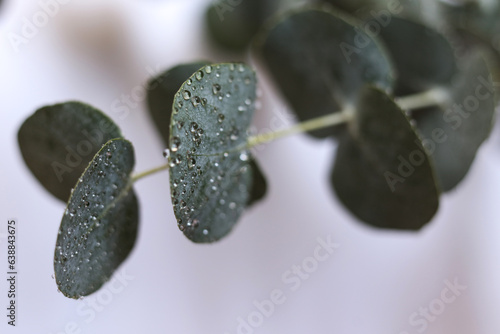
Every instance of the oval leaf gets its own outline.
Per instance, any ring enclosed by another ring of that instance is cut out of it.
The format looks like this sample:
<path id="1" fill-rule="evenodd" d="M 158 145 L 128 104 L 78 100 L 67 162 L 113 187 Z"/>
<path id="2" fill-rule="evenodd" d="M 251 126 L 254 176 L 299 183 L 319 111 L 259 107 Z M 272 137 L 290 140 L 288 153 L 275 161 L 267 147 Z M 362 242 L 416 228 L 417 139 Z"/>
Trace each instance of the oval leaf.
<path id="1" fill-rule="evenodd" d="M 71 196 L 61 223 L 57 240 L 54 261 L 54 265 L 56 280 L 59 290 L 66 296 L 75 299 L 92 293 L 99 289 L 110 277 L 117 268 L 127 257 L 133 248 L 137 234 L 139 209 L 136 197 L 132 188 L 132 181 L 130 175 L 134 165 L 134 151 L 130 142 L 122 139 L 116 139 L 108 142 L 96 155 L 78 182 Z"/>
<path id="2" fill-rule="evenodd" d="M 194 63 L 184 64 L 176 66 L 164 72 L 158 76 L 152 79 L 148 82 L 147 95 L 148 108 L 151 116 L 157 128 L 161 135 L 166 146 L 169 146 L 170 126 L 174 96 L 181 86 L 191 75 L 202 67 L 208 64 L 207 62 L 196 62 Z"/>
<path id="3" fill-rule="evenodd" d="M 500 22 L 498 18 L 500 15 L 500 3 L 497 1 L 468 1 L 460 6 L 448 4 L 444 2 L 440 2 L 442 16 L 444 17 L 449 25 L 456 28 L 461 28 L 478 36 L 485 40 L 492 48 L 496 50 L 496 56 L 500 58 Z"/>
<path id="4" fill-rule="evenodd" d="M 220 46 L 229 50 L 242 51 L 247 47 L 250 41 L 258 31 L 262 24 L 278 7 L 278 1 L 274 0 L 250 0 L 226 1 L 216 0 L 209 7 L 206 14 L 206 21 L 209 34 L 212 39 Z"/>
<path id="5" fill-rule="evenodd" d="M 63 201 L 67 201 L 71 190 L 91 160 L 104 144 L 111 139 L 122 137 L 121 131 L 112 120 L 98 110 L 88 105 L 77 102 L 70 102 L 44 107 L 38 110 L 23 123 L 18 133 L 18 141 L 22 155 L 28 167 L 41 184 L 52 194 Z"/>
<path id="6" fill-rule="evenodd" d="M 421 142 L 404 113 L 384 92 L 368 86 L 363 91 L 358 104 L 356 117 L 349 127 L 350 132 L 341 137 L 331 179 L 332 185 L 343 204 L 356 216 L 363 221 L 374 227 L 410 230 L 417 230 L 431 220 L 438 207 L 439 193 L 436 185 L 432 167 L 426 152 L 421 146 Z"/>
<path id="7" fill-rule="evenodd" d="M 305 9 L 291 12 L 260 36 L 259 45 L 263 59 L 285 97 L 290 103 L 300 120 L 304 121 L 333 113 L 354 104 L 361 88 L 365 84 L 372 84 L 386 90 L 392 90 L 392 72 L 391 65 L 382 46 L 375 40 L 363 32 L 357 23 L 339 13 L 320 9 Z M 324 137 L 332 135 L 332 128 L 310 132 L 317 137 Z"/>
<path id="8" fill-rule="evenodd" d="M 263 193 L 261 175 L 256 164 L 253 164 L 250 152 L 246 150 L 247 131 L 252 119 L 256 94 L 256 80 L 254 72 L 247 66 L 242 64 L 221 64 L 207 66 L 194 74 L 181 88 L 175 96 L 171 126 L 170 151 L 170 179 L 172 200 L 179 227 L 190 240 L 200 243 L 213 242 L 225 236 L 235 224 L 245 208 L 252 200 L 262 197 Z"/>
<path id="9" fill-rule="evenodd" d="M 397 78 L 395 88 L 395 95 L 400 96 L 420 92 L 438 86 L 451 86 L 452 78 L 458 71 L 454 51 L 447 39 L 436 31 L 419 23 L 396 17 L 392 17 L 389 24 L 381 29 L 380 35 L 390 52 L 397 70 Z"/>
<path id="10" fill-rule="evenodd" d="M 465 69 L 459 73 L 450 92 L 450 102 L 442 108 L 430 108 L 417 118 L 417 125 L 434 160 L 440 184 L 444 191 L 448 191 L 454 188 L 464 178 L 473 162 L 478 149 L 491 132 L 495 111 L 495 91 L 488 66 L 482 56 L 476 53 L 465 61 Z"/>

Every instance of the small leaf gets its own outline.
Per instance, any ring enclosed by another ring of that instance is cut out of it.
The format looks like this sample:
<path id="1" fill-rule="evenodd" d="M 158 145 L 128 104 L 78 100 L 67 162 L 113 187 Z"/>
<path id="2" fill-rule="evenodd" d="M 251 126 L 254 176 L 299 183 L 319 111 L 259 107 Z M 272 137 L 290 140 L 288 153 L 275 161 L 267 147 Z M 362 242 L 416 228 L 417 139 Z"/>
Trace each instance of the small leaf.
<path id="1" fill-rule="evenodd" d="M 498 18 L 500 14 L 500 3 L 497 1 L 469 1 L 459 6 L 455 4 L 451 5 L 444 2 L 440 2 L 442 16 L 445 18 L 449 26 L 456 28 L 460 28 L 480 37 L 485 41 L 490 44 L 491 47 L 497 51 L 496 56 L 500 58 L 500 22 Z"/>
<path id="2" fill-rule="evenodd" d="M 117 268 L 127 257 L 133 248 L 137 234 L 139 210 L 137 200 L 132 189 L 132 181 L 130 175 L 134 165 L 134 151 L 131 143 L 122 139 L 116 139 L 108 142 L 96 155 L 78 182 L 71 196 L 61 223 L 57 240 L 54 261 L 56 281 L 60 291 L 69 298 L 77 298 L 88 295 L 98 290 L 110 277 Z"/>
<path id="3" fill-rule="evenodd" d="M 438 86 L 450 86 L 453 77 L 458 71 L 454 51 L 447 39 L 436 31 L 421 24 L 397 17 L 392 17 L 390 22 L 386 27 L 382 28 L 380 35 L 390 52 L 397 70 L 397 77 L 395 89 L 395 96 L 401 96 L 420 92 Z"/>
<path id="4" fill-rule="evenodd" d="M 331 177 L 332 184 L 339 198 L 350 211 L 361 220 L 375 227 L 411 230 L 417 230 L 426 224 L 434 215 L 438 207 L 439 193 L 436 185 L 430 160 L 422 147 L 421 142 L 404 113 L 384 92 L 368 86 L 362 92 L 354 121 L 349 126 L 349 131 L 340 140 L 337 155 Z"/>
<path id="5" fill-rule="evenodd" d="M 452 189 L 464 178 L 473 162 L 478 149 L 491 132 L 495 110 L 495 91 L 488 66 L 481 55 L 476 53 L 465 61 L 465 69 L 459 73 L 454 84 L 450 90 L 450 101 L 443 109 L 436 107 L 427 110 L 417 118 L 418 127 L 434 160 L 440 184 L 445 192 Z"/>
<path id="6" fill-rule="evenodd" d="M 241 51 L 245 49 L 253 37 L 258 31 L 264 21 L 277 10 L 278 5 L 278 1 L 274 0 L 248 0 L 232 1 L 216 0 L 209 7 L 206 14 L 206 21 L 209 34 L 212 39 L 220 46 L 227 49 L 237 51 Z"/>
<path id="7" fill-rule="evenodd" d="M 374 39 L 363 32 L 356 21 L 337 12 L 309 8 L 290 12 L 282 17 L 280 21 L 262 34 L 258 43 L 264 61 L 285 97 L 290 103 L 300 120 L 304 121 L 333 113 L 354 104 L 361 88 L 365 84 L 372 84 L 390 92 L 392 85 L 392 69 L 383 47 Z M 324 137 L 332 135 L 332 128 L 310 132 L 317 137 Z"/>
<path id="8" fill-rule="evenodd" d="M 23 123 L 18 133 L 18 141 L 22 155 L 28 167 L 41 184 L 52 194 L 63 201 L 67 201 L 71 190 L 93 157 L 109 139 L 122 137 L 120 130 L 111 119 L 98 110 L 88 105 L 77 102 L 70 102 L 44 107 L 38 110 Z"/>
<path id="9" fill-rule="evenodd" d="M 256 80 L 254 72 L 245 64 L 230 64 L 207 65 L 193 75 L 181 88 L 175 96 L 171 126 L 170 149 L 170 179 L 172 200 L 179 227 L 190 240 L 199 243 L 213 242 L 220 239 L 229 233 L 248 204 L 262 197 L 265 190 L 265 182 L 256 164 L 252 162 L 251 153 L 246 149 L 247 131 L 253 115 L 256 96 Z"/>
<path id="10" fill-rule="evenodd" d="M 250 198 L 247 206 L 251 206 L 262 199 L 263 199 L 267 191 L 267 182 L 260 168 L 254 159 L 250 163 L 253 174 L 253 178 L 254 178 L 250 195 Z"/>
<path id="11" fill-rule="evenodd" d="M 194 63 L 184 64 L 176 66 L 168 70 L 149 81 L 147 90 L 148 92 L 147 99 L 149 111 L 152 118 L 163 139 L 167 147 L 170 134 L 170 123 L 172 112 L 172 107 L 175 93 L 178 91 L 181 86 L 191 75 L 202 67 L 208 64 L 207 62 L 196 62 Z"/>
<path id="12" fill-rule="evenodd" d="M 369 26 L 372 31 L 376 32 L 377 26 L 384 26 L 388 20 L 397 15 L 398 16 L 409 17 L 420 20 L 425 19 L 428 14 L 436 11 L 437 7 L 436 0 L 399 0 L 395 1 L 379 0 L 317 0 L 320 2 L 326 2 L 340 9 L 358 17 L 363 18 L 370 16 L 370 21 L 374 22 Z"/>

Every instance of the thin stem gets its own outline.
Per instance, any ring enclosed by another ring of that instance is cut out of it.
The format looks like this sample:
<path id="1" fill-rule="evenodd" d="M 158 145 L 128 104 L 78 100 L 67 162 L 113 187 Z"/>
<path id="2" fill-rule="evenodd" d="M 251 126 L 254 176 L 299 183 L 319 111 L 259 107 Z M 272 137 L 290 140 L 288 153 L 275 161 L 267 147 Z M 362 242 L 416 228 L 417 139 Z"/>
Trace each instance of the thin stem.
<path id="1" fill-rule="evenodd" d="M 297 124 L 285 129 L 274 132 L 261 134 L 248 138 L 246 148 L 251 148 L 255 146 L 273 141 L 285 137 L 296 134 L 325 128 L 345 123 L 352 119 L 355 110 L 348 108 L 349 109 L 313 119 Z"/>
<path id="2" fill-rule="evenodd" d="M 398 98 L 395 99 L 396 103 L 403 109 L 408 110 L 423 108 L 443 104 L 449 100 L 449 96 L 446 91 L 440 88 L 434 88 L 429 90 L 416 94 Z"/>
<path id="3" fill-rule="evenodd" d="M 145 177 L 156 173 L 161 171 L 166 170 L 170 167 L 168 166 L 170 165 L 166 164 L 161 166 L 142 172 L 137 174 L 132 177 L 132 182 L 136 182 L 136 181 Z"/>
<path id="4" fill-rule="evenodd" d="M 246 143 L 243 147 L 237 147 L 234 151 L 239 151 L 243 149 L 249 149 L 255 146 L 274 141 L 292 135 L 326 128 L 346 123 L 353 119 L 355 112 L 354 108 L 350 107 L 342 111 L 337 112 L 324 116 L 319 117 L 297 124 L 285 129 L 274 132 L 266 133 L 249 137 Z M 435 88 L 430 90 L 420 93 L 399 98 L 395 100 L 400 107 L 408 110 L 422 108 L 442 104 L 449 100 L 449 97 L 444 89 Z M 135 175 L 131 178 L 132 184 L 138 180 L 161 171 L 169 169 L 169 165 L 165 164 L 156 168 L 151 169 Z"/>

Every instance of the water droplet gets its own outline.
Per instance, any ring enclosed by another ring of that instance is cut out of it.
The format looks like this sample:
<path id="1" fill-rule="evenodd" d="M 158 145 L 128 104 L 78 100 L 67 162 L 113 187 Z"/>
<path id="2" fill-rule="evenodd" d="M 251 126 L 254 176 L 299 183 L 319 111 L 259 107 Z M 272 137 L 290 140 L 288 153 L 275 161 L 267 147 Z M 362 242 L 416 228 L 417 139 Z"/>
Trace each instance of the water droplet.
<path id="1" fill-rule="evenodd" d="M 238 109 L 238 111 L 242 112 L 247 111 L 247 107 L 243 106 L 239 106 Z"/>
<path id="2" fill-rule="evenodd" d="M 194 96 L 191 100 L 191 101 L 193 105 L 194 106 L 196 107 L 197 106 L 201 103 L 201 99 L 197 96 Z"/>
<path id="3" fill-rule="evenodd" d="M 221 86 L 218 84 L 213 84 L 212 90 L 215 95 L 219 93 L 221 90 Z"/>
<path id="4" fill-rule="evenodd" d="M 201 70 L 197 72 L 195 76 L 198 81 L 200 81 L 203 77 L 204 75 L 203 70 L 202 72 Z"/>
<path id="5" fill-rule="evenodd" d="M 193 158 L 189 158 L 188 161 L 188 166 L 190 169 L 194 167 L 195 167 L 196 163 L 195 159 Z"/>
<path id="6" fill-rule="evenodd" d="M 170 151 L 169 149 L 165 149 L 163 152 L 163 156 L 164 158 L 168 158 L 170 155 Z"/>
<path id="7" fill-rule="evenodd" d="M 181 142 L 179 138 L 177 137 L 173 137 L 172 140 L 171 146 L 170 148 L 171 152 L 177 152 L 180 146 L 181 146 Z"/>
<path id="8" fill-rule="evenodd" d="M 193 80 L 189 79 L 186 81 L 187 85 L 191 86 L 192 85 L 192 81 Z"/>
<path id="9" fill-rule="evenodd" d="M 236 207 L 237 206 L 235 202 L 231 202 L 229 205 L 229 208 L 232 210 L 234 210 Z"/>
<path id="10" fill-rule="evenodd" d="M 185 90 L 183 93 L 183 96 L 184 100 L 189 100 L 191 97 L 191 93 L 189 91 Z"/>
<path id="11" fill-rule="evenodd" d="M 208 235 L 209 234 L 209 230 L 207 229 L 203 229 L 202 233 L 204 234 L 202 235 Z"/>
<path id="12" fill-rule="evenodd" d="M 218 117 L 218 122 L 221 123 L 224 121 L 225 117 L 223 114 L 219 114 Z"/>
<path id="13" fill-rule="evenodd" d="M 183 121 L 179 121 L 178 123 L 177 121 L 177 127 L 179 130 L 184 126 L 184 122 Z"/>
<path id="14" fill-rule="evenodd" d="M 199 126 L 196 122 L 192 122 L 190 125 L 190 129 L 191 133 L 193 133 L 197 132 L 197 131 L 199 127 Z"/>
<path id="15" fill-rule="evenodd" d="M 248 161 L 249 158 L 247 153 L 245 152 L 244 152 L 240 154 L 240 157 L 239 157 L 241 161 Z"/>
<path id="16" fill-rule="evenodd" d="M 244 72 L 245 70 L 244 66 L 241 64 L 239 64 L 238 69 L 239 72 Z"/>
<path id="17" fill-rule="evenodd" d="M 205 67 L 205 70 L 207 74 L 210 74 L 212 71 L 212 66 L 209 65 Z"/>

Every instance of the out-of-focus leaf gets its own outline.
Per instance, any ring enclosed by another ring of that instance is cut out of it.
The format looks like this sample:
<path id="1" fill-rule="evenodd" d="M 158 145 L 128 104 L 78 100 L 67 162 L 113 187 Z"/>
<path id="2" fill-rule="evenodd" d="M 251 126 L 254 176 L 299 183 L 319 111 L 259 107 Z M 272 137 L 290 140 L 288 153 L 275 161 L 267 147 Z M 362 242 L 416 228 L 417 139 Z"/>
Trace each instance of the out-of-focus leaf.
<path id="1" fill-rule="evenodd" d="M 424 137 L 429 150 L 432 154 L 441 186 L 445 192 L 453 189 L 464 178 L 473 162 L 477 151 L 484 141 L 490 134 L 494 118 L 495 104 L 495 89 L 491 80 L 491 74 L 484 58 L 479 54 L 475 54 L 465 61 L 464 68 L 460 73 L 450 91 L 450 101 L 442 108 L 433 108 L 425 112 L 417 118 L 418 128 Z"/>
<path id="2" fill-rule="evenodd" d="M 246 48 L 253 37 L 258 31 L 265 20 L 277 10 L 280 1 L 272 0 L 239 0 L 235 1 L 219 0 L 215 0 L 208 9 L 206 15 L 206 21 L 210 37 L 220 46 L 231 50 L 240 51 Z"/>
<path id="3" fill-rule="evenodd" d="M 170 123 L 172 112 L 172 107 L 175 93 L 179 90 L 180 86 L 196 71 L 209 63 L 207 62 L 196 62 L 194 63 L 184 64 L 176 66 L 164 72 L 158 76 L 150 80 L 147 87 L 148 93 L 147 97 L 148 107 L 151 116 L 157 128 L 161 135 L 166 146 L 168 146 L 168 142 L 170 134 Z"/>
<path id="4" fill-rule="evenodd" d="M 100 111 L 88 105 L 76 101 L 44 107 L 38 110 L 23 123 L 18 132 L 18 142 L 25 162 L 33 174 L 48 191 L 61 200 L 67 201 L 71 190 L 93 157 L 109 139 L 122 137 L 120 130 L 115 123 Z"/>
<path id="5" fill-rule="evenodd" d="M 396 67 L 397 75 L 395 90 L 395 95 L 398 96 L 421 92 L 436 86 L 450 86 L 454 75 L 458 73 L 454 51 L 447 39 L 436 31 L 419 23 L 413 22 L 402 18 L 392 17 L 389 24 L 381 30 L 381 37 L 389 50 Z"/>
<path id="6" fill-rule="evenodd" d="M 387 91 L 391 90 L 393 78 L 392 67 L 383 47 L 374 39 L 359 29 L 358 23 L 338 12 L 312 8 L 293 10 L 282 17 L 278 21 L 260 35 L 257 45 L 267 66 L 285 97 L 291 105 L 300 120 L 304 121 L 336 112 L 354 104 L 361 88 L 365 84 L 373 84 Z M 309 133 L 317 137 L 325 137 L 334 134 L 331 128 Z"/>
<path id="7" fill-rule="evenodd" d="M 360 97 L 355 118 L 349 125 L 349 132 L 344 134 L 340 141 L 334 167 L 331 176 L 332 185 L 341 201 L 356 217 L 372 226 L 383 228 L 410 230 L 418 230 L 431 220 L 438 208 L 439 194 L 430 160 L 422 146 L 420 140 L 405 114 L 384 92 L 372 87 L 366 87 Z"/>

